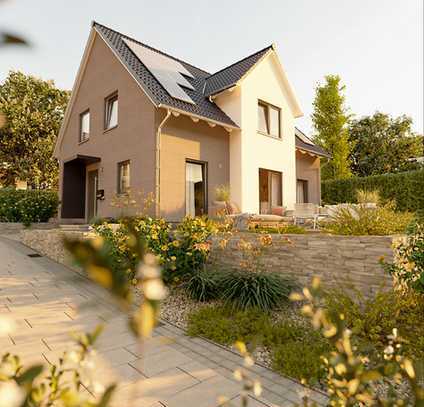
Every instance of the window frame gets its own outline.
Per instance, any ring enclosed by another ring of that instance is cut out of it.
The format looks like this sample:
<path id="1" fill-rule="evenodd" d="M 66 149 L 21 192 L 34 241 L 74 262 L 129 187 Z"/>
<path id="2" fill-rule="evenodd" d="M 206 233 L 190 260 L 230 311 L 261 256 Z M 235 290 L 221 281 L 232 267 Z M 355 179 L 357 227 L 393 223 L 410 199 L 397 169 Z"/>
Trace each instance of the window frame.
<path id="1" fill-rule="evenodd" d="M 302 203 L 309 203 L 309 180 L 305 179 L 297 178 L 297 183 L 298 183 L 302 183 L 303 187 L 303 198 L 304 202 Z M 297 186 L 297 184 L 296 183 L 296 188 Z M 297 195 L 297 190 L 296 193 Z"/>
<path id="2" fill-rule="evenodd" d="M 264 135 L 271 137 L 275 139 L 282 139 L 281 132 L 281 108 L 279 107 L 264 101 L 258 98 L 257 109 L 258 118 L 257 123 L 257 132 Z M 278 135 L 271 134 L 271 109 L 277 110 L 278 114 Z M 267 131 L 265 132 L 259 128 L 259 107 L 264 107 L 266 114 L 266 119 L 265 117 L 266 123 Z"/>
<path id="3" fill-rule="evenodd" d="M 119 102 L 118 91 L 116 91 L 111 94 L 105 98 L 104 103 L 104 131 L 108 131 L 117 127 L 119 123 Z M 114 101 L 117 101 L 117 121 L 115 125 L 109 127 L 108 125 L 110 120 L 111 114 L 111 107 Z"/>
<path id="4" fill-rule="evenodd" d="M 131 187 L 131 167 L 130 165 L 131 161 L 129 160 L 123 160 L 125 161 L 118 162 L 117 165 L 117 195 L 121 195 L 120 196 L 129 194 L 129 190 Z M 124 191 L 121 190 L 121 182 L 122 168 L 124 165 L 128 165 L 128 190 Z"/>
<path id="5" fill-rule="evenodd" d="M 204 211 L 205 211 L 204 215 L 208 215 L 209 208 L 208 201 L 209 184 L 208 169 L 208 162 L 206 161 L 199 160 L 187 158 L 185 160 L 185 172 L 186 170 L 187 164 L 194 164 L 201 165 L 202 169 L 202 175 L 204 178 L 204 191 L 203 191 L 205 203 L 204 201 Z M 187 196 L 187 192 L 186 185 L 187 187 L 186 178 L 185 180 L 184 186 L 185 190 L 185 201 Z M 185 216 L 188 216 L 187 211 L 185 207 Z"/>
<path id="6" fill-rule="evenodd" d="M 90 109 L 86 109 L 86 110 L 80 113 L 79 118 L 79 137 L 78 141 L 80 145 L 81 144 L 88 141 L 90 139 L 91 121 Z M 88 120 L 88 126 L 89 128 L 88 135 L 87 137 L 83 139 L 82 135 L 83 135 L 82 129 L 83 125 L 83 117 L 88 114 L 89 115 Z"/>

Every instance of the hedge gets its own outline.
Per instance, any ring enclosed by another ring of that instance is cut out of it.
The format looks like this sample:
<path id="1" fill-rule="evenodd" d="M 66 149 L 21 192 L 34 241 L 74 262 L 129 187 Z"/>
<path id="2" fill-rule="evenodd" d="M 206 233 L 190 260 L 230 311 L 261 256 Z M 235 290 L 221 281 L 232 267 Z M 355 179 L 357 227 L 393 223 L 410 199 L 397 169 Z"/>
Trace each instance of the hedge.
<path id="1" fill-rule="evenodd" d="M 322 182 L 322 199 L 324 204 L 333 204 L 349 202 L 356 203 L 356 192 L 358 189 L 369 190 L 378 190 L 382 198 L 386 200 L 395 200 L 397 210 L 402 211 L 415 211 L 424 209 L 424 170 L 417 170 L 406 172 L 364 177 L 355 177 L 347 179 L 327 181 Z"/>
<path id="2" fill-rule="evenodd" d="M 57 191 L 47 190 L 16 190 L 13 188 L 0 188 L 0 222 L 20 222 L 26 224 L 38 222 L 46 222 L 57 213 L 57 209 L 59 203 Z"/>

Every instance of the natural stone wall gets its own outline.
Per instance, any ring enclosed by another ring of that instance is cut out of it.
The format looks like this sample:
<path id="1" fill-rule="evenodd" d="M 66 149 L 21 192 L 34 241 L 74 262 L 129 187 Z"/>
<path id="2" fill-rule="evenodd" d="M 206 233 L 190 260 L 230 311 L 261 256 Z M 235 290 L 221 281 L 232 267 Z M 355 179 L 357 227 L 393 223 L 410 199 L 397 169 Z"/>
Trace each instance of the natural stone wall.
<path id="1" fill-rule="evenodd" d="M 289 235 L 272 234 L 273 244 L 266 248 L 262 260 L 267 270 L 276 272 L 294 277 L 300 284 L 309 284 L 313 276 L 319 276 L 326 286 L 334 287 L 341 286 L 346 287 L 354 285 L 366 296 L 368 296 L 382 286 L 392 286 L 391 277 L 385 273 L 379 263 L 379 258 L 383 255 L 388 262 L 393 258 L 392 246 L 393 242 L 402 237 L 386 236 L 339 236 L 319 234 Z M 260 234 L 246 232 L 237 234 L 230 239 L 225 249 L 214 247 L 212 257 L 212 261 L 222 267 L 238 267 L 241 258 L 237 245 L 241 238 L 253 242 L 257 240 Z M 286 242 L 288 237 L 290 243 Z"/>
<path id="2" fill-rule="evenodd" d="M 0 222 L 0 235 L 14 234 L 18 234 L 21 231 L 27 229 L 51 229 L 55 227 L 55 224 L 51 223 L 35 223 L 31 224 L 28 228 L 21 223 L 9 222 Z"/>
<path id="3" fill-rule="evenodd" d="M 382 286 L 390 287 L 392 283 L 391 278 L 382 269 L 379 263 L 379 257 L 384 256 L 387 261 L 391 261 L 393 255 L 392 250 L 392 244 L 403 237 L 389 236 L 337 236 L 320 234 L 286 235 L 272 234 L 273 244 L 268 247 L 263 255 L 262 261 L 268 270 L 291 276 L 301 284 L 309 284 L 313 275 L 319 276 L 326 286 L 335 287 L 339 286 L 348 287 L 353 285 L 360 290 L 366 297 Z M 26 230 L 21 231 L 21 239 L 23 243 L 44 255 L 58 262 L 69 265 L 71 261 L 64 248 L 62 243 L 65 236 L 73 238 L 77 237 L 84 238 L 86 233 L 79 231 L 64 231 L 60 229 L 44 230 Z M 240 251 L 237 247 L 238 242 L 242 239 L 253 242 L 257 241 L 259 234 L 246 232 L 241 232 L 232 236 L 225 249 L 220 249 L 216 243 L 213 247 L 211 261 L 220 268 L 238 267 L 241 259 Z"/>
<path id="4" fill-rule="evenodd" d="M 78 231 L 64 231 L 60 229 L 42 230 L 36 230 L 26 229 L 21 231 L 20 238 L 22 243 L 49 258 L 63 264 L 69 265 L 73 264 L 69 255 L 66 251 L 63 245 L 63 240 L 65 236 L 69 238 L 84 238 L 86 233 Z"/>

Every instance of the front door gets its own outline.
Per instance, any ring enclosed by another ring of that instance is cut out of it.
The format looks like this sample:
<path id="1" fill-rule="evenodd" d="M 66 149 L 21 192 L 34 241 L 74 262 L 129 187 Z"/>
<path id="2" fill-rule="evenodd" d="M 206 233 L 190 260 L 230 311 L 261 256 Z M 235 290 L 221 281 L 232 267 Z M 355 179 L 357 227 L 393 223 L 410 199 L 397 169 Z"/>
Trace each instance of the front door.
<path id="1" fill-rule="evenodd" d="M 87 203 L 88 207 L 87 220 L 89 223 L 97 214 L 97 200 L 98 178 L 98 170 L 93 170 L 88 172 L 87 191 Z"/>
<path id="2" fill-rule="evenodd" d="M 189 215 L 193 217 L 207 214 L 207 172 L 206 163 L 202 162 L 192 161 L 186 160 L 186 215 Z"/>

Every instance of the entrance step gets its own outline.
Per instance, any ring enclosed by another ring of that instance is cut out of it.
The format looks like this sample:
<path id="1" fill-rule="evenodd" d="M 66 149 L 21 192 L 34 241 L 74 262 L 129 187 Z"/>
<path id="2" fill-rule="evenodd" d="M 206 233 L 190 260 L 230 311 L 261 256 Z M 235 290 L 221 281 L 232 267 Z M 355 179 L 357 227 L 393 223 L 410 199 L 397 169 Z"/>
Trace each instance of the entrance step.
<path id="1" fill-rule="evenodd" d="M 59 224 L 59 228 L 65 231 L 75 231 L 88 232 L 89 230 L 89 225 L 87 224 L 68 224 L 70 225 L 65 224 L 61 224 L 60 226 Z"/>

